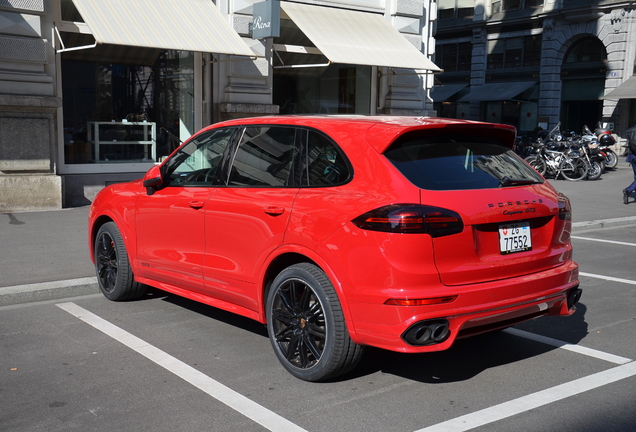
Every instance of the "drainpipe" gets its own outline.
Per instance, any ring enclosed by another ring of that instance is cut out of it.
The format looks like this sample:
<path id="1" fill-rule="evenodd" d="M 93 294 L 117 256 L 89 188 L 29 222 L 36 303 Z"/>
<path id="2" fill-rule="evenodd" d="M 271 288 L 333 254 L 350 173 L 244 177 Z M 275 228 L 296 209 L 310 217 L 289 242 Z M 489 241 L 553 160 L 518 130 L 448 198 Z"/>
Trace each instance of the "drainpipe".
<path id="1" fill-rule="evenodd" d="M 212 124 L 212 56 L 210 53 L 206 53 L 204 57 L 203 84 L 204 99 L 203 106 L 202 121 L 204 127 L 208 125 Z"/>

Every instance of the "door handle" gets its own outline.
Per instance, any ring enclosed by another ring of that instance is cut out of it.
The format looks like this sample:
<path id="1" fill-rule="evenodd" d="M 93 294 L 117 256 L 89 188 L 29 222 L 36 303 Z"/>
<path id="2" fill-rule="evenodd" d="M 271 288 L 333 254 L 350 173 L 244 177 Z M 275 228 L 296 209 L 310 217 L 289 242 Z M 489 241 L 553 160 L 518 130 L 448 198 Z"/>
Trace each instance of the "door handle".
<path id="1" fill-rule="evenodd" d="M 268 214 L 273 216 L 277 216 L 283 214 L 285 210 L 283 207 L 273 206 L 269 206 L 264 208 L 264 212 Z"/>
<path id="2" fill-rule="evenodd" d="M 202 201 L 194 200 L 196 201 L 190 201 L 188 204 L 191 208 L 198 209 L 202 208 L 204 206 L 204 202 Z"/>

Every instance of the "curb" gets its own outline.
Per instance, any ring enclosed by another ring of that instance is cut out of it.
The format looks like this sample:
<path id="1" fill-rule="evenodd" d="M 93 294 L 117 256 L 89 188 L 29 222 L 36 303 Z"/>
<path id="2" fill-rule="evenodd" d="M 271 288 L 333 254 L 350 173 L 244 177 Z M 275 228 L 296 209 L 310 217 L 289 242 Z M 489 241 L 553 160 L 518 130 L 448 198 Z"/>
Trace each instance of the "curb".
<path id="1" fill-rule="evenodd" d="M 100 292 L 96 277 L 83 278 L 50 282 L 4 287 L 0 287 L 0 306 L 5 306 L 33 302 L 65 298 L 91 294 L 96 294 Z"/>
<path id="2" fill-rule="evenodd" d="M 615 227 L 636 224 L 636 216 L 631 216 L 629 217 L 625 217 L 610 219 L 597 220 L 591 221 L 577 222 L 572 224 L 572 232 L 577 232 L 594 229 Z"/>
<path id="3" fill-rule="evenodd" d="M 96 277 L 82 278 L 5 287 L 0 287 L 0 306 L 5 306 L 40 301 L 60 299 L 70 297 L 100 293 Z M 606 228 L 636 224 L 636 216 L 631 217 L 626 217 L 591 221 L 577 222 L 572 224 L 572 232 L 578 232 L 596 229 Z"/>

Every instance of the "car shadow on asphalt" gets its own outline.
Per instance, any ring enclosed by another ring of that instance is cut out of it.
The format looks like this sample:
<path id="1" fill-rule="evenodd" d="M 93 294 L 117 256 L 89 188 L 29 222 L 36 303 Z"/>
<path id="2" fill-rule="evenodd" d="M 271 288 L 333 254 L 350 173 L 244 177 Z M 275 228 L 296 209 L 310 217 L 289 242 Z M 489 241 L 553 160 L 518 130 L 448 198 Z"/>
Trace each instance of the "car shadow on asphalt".
<path id="1" fill-rule="evenodd" d="M 364 357 L 356 369 L 338 380 L 352 379 L 380 372 L 400 376 L 407 379 L 430 384 L 442 384 L 469 380 L 489 369 L 523 361 L 559 349 L 554 346 L 521 337 L 501 331 L 496 331 L 458 340 L 446 351 L 417 354 L 404 354 L 373 348 L 367 348 Z M 573 344 L 580 342 L 587 334 L 587 324 L 584 318 L 587 309 L 584 304 L 578 303 L 576 312 L 571 317 L 544 317 L 515 326 L 515 328 Z"/>
<path id="2" fill-rule="evenodd" d="M 164 301 L 173 304 L 209 318 L 258 335 L 268 338 L 266 326 L 251 319 L 218 308 L 165 292 L 150 286 L 147 289 L 147 295 L 138 300 L 153 298 L 160 298 Z"/>
<path id="3" fill-rule="evenodd" d="M 501 331 L 496 331 L 458 340 L 446 351 L 417 354 L 404 354 L 366 346 L 364 354 L 358 366 L 353 371 L 326 382 L 341 382 L 359 378 L 381 372 L 428 384 L 440 384 L 458 382 L 469 380 L 489 369 L 519 362 L 554 351 L 557 347 L 521 337 Z M 543 317 L 517 325 L 515 328 L 573 344 L 580 342 L 587 334 L 588 327 L 584 317 L 587 309 L 583 303 L 578 303 L 576 313 L 568 317 Z M 141 299 L 157 298 L 214 320 L 263 337 L 268 338 L 266 326 L 248 318 L 153 288 L 148 286 L 148 294 Z"/>

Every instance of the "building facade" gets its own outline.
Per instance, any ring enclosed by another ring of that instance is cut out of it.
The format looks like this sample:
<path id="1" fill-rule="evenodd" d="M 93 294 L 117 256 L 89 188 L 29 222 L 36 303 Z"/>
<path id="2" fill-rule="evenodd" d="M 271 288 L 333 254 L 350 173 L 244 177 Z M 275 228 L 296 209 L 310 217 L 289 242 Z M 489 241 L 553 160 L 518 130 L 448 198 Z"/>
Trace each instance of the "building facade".
<path id="1" fill-rule="evenodd" d="M 99 190 L 108 184 L 138 178 L 204 125 L 231 118 L 282 113 L 300 113 L 430 115 L 435 113 L 429 94 L 437 68 L 430 60 L 436 46 L 433 38 L 436 4 L 421 0 L 280 1 L 280 34 L 262 39 L 250 38 L 255 0 L 0 0 L 0 211 L 61 208 L 88 204 Z"/>
<path id="2" fill-rule="evenodd" d="M 590 0 L 438 0 L 438 16 L 436 36 L 436 62 L 445 72 L 436 77 L 436 85 L 432 93 L 436 109 L 444 116 L 508 123 L 517 127 L 521 133 L 531 133 L 539 128 L 549 129 L 561 122 L 561 129 L 580 133 L 584 124 L 593 130 L 599 121 L 610 127 L 619 138 L 624 137 L 625 130 L 636 123 L 635 91 L 630 91 L 636 48 L 635 12 L 628 2 Z"/>

